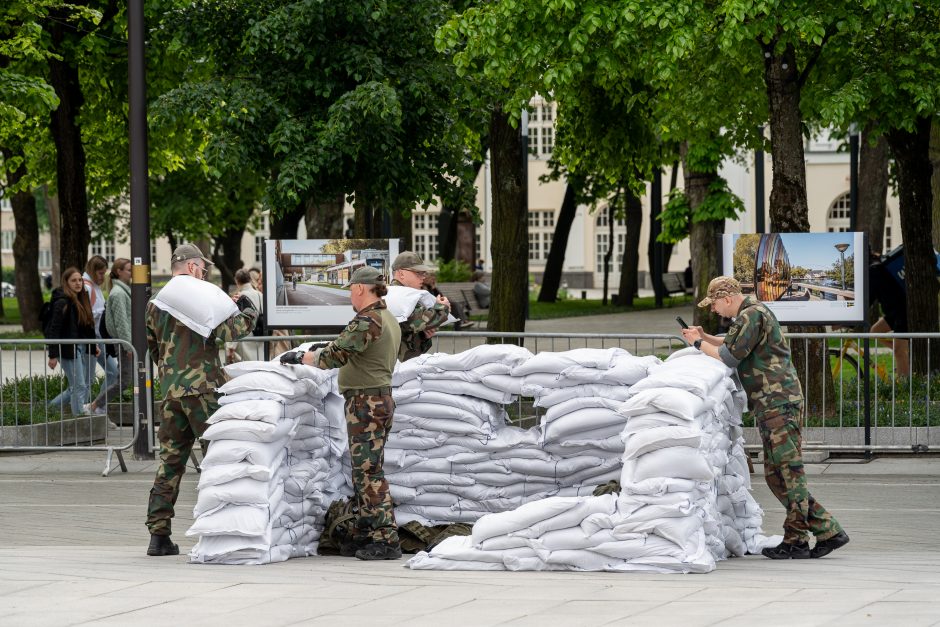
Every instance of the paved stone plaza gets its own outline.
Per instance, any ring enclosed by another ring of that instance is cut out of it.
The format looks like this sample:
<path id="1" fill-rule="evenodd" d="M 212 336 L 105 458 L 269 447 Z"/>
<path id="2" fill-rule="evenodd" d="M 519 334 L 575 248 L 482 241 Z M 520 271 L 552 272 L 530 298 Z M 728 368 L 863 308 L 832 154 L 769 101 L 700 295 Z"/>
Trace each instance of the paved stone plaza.
<path id="1" fill-rule="evenodd" d="M 812 492 L 841 519 L 853 539 L 850 545 L 825 559 L 781 563 L 755 556 L 723 562 L 709 575 L 648 575 L 596 573 L 487 573 L 408 571 L 399 562 L 367 563 L 338 557 L 301 559 L 268 566 L 199 566 L 187 564 L 187 557 L 149 558 L 144 555 L 148 539 L 142 518 L 154 468 L 153 462 L 129 462 L 130 473 L 100 478 L 101 454 L 0 455 L 0 622 L 5 626 L 104 624 L 119 625 L 216 625 L 237 626 L 393 624 L 422 625 L 684 625 L 940 625 L 940 541 L 936 535 L 940 511 L 940 459 L 879 460 L 866 464 L 849 461 L 810 466 Z M 193 544 L 185 535 L 195 497 L 195 473 L 189 471 L 184 480 L 174 535 L 185 553 Z M 766 531 L 776 532 L 784 513 L 755 474 L 756 496 L 767 512 Z"/>

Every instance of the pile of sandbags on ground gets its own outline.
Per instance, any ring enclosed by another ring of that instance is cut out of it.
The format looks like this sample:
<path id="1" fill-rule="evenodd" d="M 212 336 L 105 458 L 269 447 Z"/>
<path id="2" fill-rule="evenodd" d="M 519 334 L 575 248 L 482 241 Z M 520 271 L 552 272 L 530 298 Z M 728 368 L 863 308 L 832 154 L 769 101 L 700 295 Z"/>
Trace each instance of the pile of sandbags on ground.
<path id="1" fill-rule="evenodd" d="M 231 379 L 221 389 L 220 407 L 209 419 L 209 426 L 203 437 L 211 443 L 202 464 L 193 524 L 186 534 L 200 538 L 190 553 L 192 563 L 261 564 L 315 554 L 327 509 L 334 498 L 351 494 L 348 454 L 342 398 L 335 394 L 335 372 L 303 366 L 285 366 L 271 362 L 241 362 L 225 368 Z"/>
<path id="2" fill-rule="evenodd" d="M 526 504 L 516 510 L 482 517 L 477 522 L 470 537 L 448 538 L 428 552 L 422 552 L 407 563 L 410 568 L 420 569 L 645 571 L 658 572 L 708 572 L 714 569 L 716 559 L 743 554 L 748 547 L 742 540 L 749 531 L 759 541 L 760 510 L 737 509 L 719 510 L 718 494 L 724 477 L 739 477 L 742 448 L 733 445 L 742 405 L 727 367 L 697 351 L 682 351 L 663 363 L 650 363 L 647 375 L 630 386 L 630 397 L 616 405 L 616 411 L 627 423 L 621 427 L 623 465 L 620 496 L 556 497 Z"/>
<path id="3" fill-rule="evenodd" d="M 565 352 L 534 355 L 524 348 L 510 345 L 483 345 L 456 355 L 425 355 L 400 365 L 395 374 L 393 394 L 397 403 L 393 429 L 386 448 L 385 468 L 399 522 L 415 520 L 427 525 L 455 522 L 473 522 L 485 514 L 510 510 L 524 503 L 554 495 L 590 494 L 594 487 L 620 476 L 622 445 L 618 435 L 626 419 L 613 410 L 627 395 L 628 385 L 645 377 L 647 367 L 660 361 L 654 357 L 636 358 L 621 349 L 577 349 Z M 505 406 L 521 396 L 533 397 L 535 406 L 548 408 L 541 426 L 525 429 L 506 424 Z"/>

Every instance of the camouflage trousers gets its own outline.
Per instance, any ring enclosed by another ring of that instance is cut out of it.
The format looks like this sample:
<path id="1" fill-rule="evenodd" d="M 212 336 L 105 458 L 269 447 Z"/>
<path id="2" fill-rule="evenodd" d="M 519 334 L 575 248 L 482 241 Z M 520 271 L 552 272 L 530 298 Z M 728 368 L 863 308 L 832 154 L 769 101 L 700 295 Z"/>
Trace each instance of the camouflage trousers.
<path id="1" fill-rule="evenodd" d="M 149 499 L 146 524 L 151 534 L 158 535 L 171 535 L 171 520 L 174 516 L 174 507 L 179 494 L 180 484 L 194 443 L 206 430 L 208 417 L 219 408 L 215 394 L 204 394 L 165 399 L 161 407 L 161 423 L 157 434 L 160 445 L 160 461 Z"/>
<path id="2" fill-rule="evenodd" d="M 399 539 L 389 487 L 383 471 L 384 447 L 392 423 L 395 404 L 391 395 L 372 395 L 358 393 L 348 396 L 345 406 L 353 483 L 358 510 L 358 518 L 354 526 L 355 540 L 399 544 Z"/>
<path id="3" fill-rule="evenodd" d="M 806 541 L 810 533 L 820 540 L 826 540 L 843 530 L 834 517 L 812 496 L 807 488 L 801 450 L 802 439 L 801 428 L 802 405 L 788 405 L 781 408 L 775 408 L 757 417 L 759 430 L 763 444 L 765 477 L 768 487 L 786 510 L 784 525 L 784 543 L 798 543 Z"/>

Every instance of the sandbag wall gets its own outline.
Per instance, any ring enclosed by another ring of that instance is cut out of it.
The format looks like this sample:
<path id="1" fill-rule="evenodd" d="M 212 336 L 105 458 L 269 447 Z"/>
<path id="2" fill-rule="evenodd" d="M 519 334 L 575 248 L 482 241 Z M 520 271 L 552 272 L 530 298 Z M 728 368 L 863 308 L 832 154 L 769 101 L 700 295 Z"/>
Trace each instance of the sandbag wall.
<path id="1" fill-rule="evenodd" d="M 567 497 L 558 496 L 527 503 L 514 510 L 477 519 L 471 536 L 448 538 L 428 553 L 421 552 L 407 564 L 413 569 L 468 570 L 584 570 L 674 572 L 708 572 L 714 569 L 716 560 L 755 551 L 769 541 L 760 533 L 761 510 L 748 492 L 740 426 L 743 399 L 736 394 L 726 366 L 693 350 L 676 353 L 665 364 L 650 363 L 647 376 L 630 386 L 628 399 L 618 403 L 616 412 L 622 419 L 620 438 L 623 463 L 620 495 Z M 552 420 L 546 421 L 546 435 L 551 433 Z"/>
<path id="2" fill-rule="evenodd" d="M 200 474 L 194 523 L 186 535 L 200 537 L 190 554 L 191 562 L 227 564 L 262 564 L 315 554 L 328 506 L 334 499 L 352 494 L 348 451 L 342 398 L 335 394 L 335 373 L 304 366 L 289 367 L 269 362 L 244 362 L 225 367 L 232 379 L 221 388 L 220 409 L 211 416 L 204 436 L 210 443 Z"/>

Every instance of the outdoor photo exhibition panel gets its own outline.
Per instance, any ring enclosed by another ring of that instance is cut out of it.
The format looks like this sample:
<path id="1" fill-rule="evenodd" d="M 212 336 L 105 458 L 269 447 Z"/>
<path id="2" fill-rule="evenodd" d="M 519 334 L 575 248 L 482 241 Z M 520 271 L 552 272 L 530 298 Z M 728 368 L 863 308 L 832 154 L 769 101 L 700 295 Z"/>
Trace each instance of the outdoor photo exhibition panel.
<path id="1" fill-rule="evenodd" d="M 354 315 L 348 288 L 344 287 L 354 271 L 363 266 L 375 267 L 388 277 L 391 271 L 391 263 L 398 254 L 400 246 L 398 239 L 331 239 L 285 240 L 270 239 L 264 242 L 264 303 L 267 325 L 271 329 L 283 328 L 294 329 L 316 327 L 344 327 Z"/>
<path id="2" fill-rule="evenodd" d="M 734 276 L 740 283 L 745 294 L 753 295 L 768 306 L 782 324 L 864 325 L 867 321 L 867 300 L 868 260 L 866 234 L 859 232 L 727 234 L 722 235 L 723 274 Z"/>

